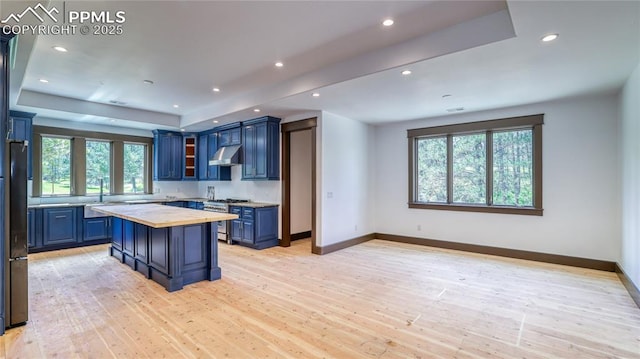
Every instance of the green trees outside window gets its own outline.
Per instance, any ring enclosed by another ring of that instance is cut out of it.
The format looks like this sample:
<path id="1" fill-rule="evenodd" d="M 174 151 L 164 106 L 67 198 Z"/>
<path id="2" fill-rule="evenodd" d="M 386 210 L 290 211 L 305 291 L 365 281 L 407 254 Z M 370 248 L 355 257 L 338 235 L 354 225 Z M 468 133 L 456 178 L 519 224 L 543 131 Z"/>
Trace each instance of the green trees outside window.
<path id="1" fill-rule="evenodd" d="M 71 140 L 68 138 L 42 137 L 42 166 L 41 170 L 42 176 L 42 182 L 41 186 L 43 195 L 70 195 L 71 191 Z"/>
<path id="2" fill-rule="evenodd" d="M 124 158 L 123 162 L 124 166 L 124 193 L 144 193 L 145 176 L 145 160 L 146 146 L 142 144 L 136 144 L 124 143 Z"/>
<path id="3" fill-rule="evenodd" d="M 542 215 L 542 134 L 543 114 L 503 119 L 432 127 L 408 130 L 409 148 L 409 207 L 414 208 L 519 214 Z"/>
<path id="4" fill-rule="evenodd" d="M 111 143 L 106 141 L 100 141 L 86 140 L 86 194 L 96 194 L 100 193 L 101 179 L 102 181 L 103 191 L 104 195 L 110 193 L 111 153 Z"/>

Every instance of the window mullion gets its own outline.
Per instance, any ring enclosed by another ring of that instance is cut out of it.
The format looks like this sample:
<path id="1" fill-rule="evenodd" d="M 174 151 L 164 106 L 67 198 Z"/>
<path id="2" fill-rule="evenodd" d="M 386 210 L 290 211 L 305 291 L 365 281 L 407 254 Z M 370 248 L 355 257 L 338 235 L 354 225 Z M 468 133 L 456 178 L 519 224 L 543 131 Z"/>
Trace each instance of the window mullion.
<path id="1" fill-rule="evenodd" d="M 447 203 L 449 204 L 453 203 L 453 141 L 453 137 L 450 133 L 447 136 Z"/>
<path id="2" fill-rule="evenodd" d="M 489 207 L 493 205 L 493 131 L 490 130 L 486 132 L 486 203 Z"/>

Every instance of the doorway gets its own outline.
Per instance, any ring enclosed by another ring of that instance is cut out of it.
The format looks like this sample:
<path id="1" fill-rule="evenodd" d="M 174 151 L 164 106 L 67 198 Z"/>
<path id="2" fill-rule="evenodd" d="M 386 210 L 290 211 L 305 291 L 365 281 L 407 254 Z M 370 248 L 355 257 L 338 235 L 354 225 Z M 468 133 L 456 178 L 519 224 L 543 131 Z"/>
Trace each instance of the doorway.
<path id="1" fill-rule="evenodd" d="M 281 124 L 282 140 L 282 238 L 280 245 L 284 247 L 289 247 L 292 240 L 303 237 L 311 239 L 311 251 L 315 254 L 320 254 L 316 241 L 316 139 L 317 117 L 303 120 Z M 297 166 L 300 161 L 304 161 L 306 156 L 308 163 L 301 164 L 307 166 Z M 296 215 L 291 217 L 294 210 Z M 292 180 L 297 182 L 292 184 Z"/>

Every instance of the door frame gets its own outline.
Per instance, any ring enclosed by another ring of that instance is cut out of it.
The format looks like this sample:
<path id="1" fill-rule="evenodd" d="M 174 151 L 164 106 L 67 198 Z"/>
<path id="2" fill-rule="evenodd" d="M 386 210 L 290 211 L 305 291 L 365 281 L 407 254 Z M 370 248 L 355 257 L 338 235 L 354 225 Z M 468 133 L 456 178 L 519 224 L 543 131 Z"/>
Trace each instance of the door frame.
<path id="1" fill-rule="evenodd" d="M 311 251 L 315 254 L 321 254 L 316 242 L 316 224 L 316 143 L 316 139 L 317 117 L 305 119 L 293 122 L 285 123 L 281 125 L 282 141 L 282 178 L 281 182 L 282 188 L 281 194 L 282 212 L 282 238 L 280 242 L 280 246 L 288 248 L 291 244 L 291 193 L 291 133 L 299 131 L 311 130 L 311 192 L 312 197 L 311 202 L 312 206 L 311 233 Z"/>

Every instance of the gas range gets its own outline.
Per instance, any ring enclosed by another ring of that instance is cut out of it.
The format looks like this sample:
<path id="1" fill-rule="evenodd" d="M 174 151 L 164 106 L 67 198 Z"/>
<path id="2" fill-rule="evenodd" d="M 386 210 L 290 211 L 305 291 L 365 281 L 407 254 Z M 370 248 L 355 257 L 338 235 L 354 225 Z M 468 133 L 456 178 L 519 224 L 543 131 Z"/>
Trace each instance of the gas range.
<path id="1" fill-rule="evenodd" d="M 237 199 L 230 198 L 226 199 L 211 200 L 204 202 L 204 210 L 210 211 L 227 213 L 229 209 L 229 204 L 240 203 L 244 203 L 249 202 L 249 200 L 243 199 Z"/>

